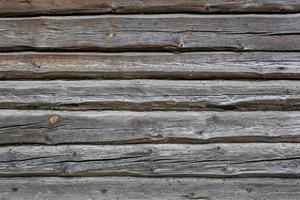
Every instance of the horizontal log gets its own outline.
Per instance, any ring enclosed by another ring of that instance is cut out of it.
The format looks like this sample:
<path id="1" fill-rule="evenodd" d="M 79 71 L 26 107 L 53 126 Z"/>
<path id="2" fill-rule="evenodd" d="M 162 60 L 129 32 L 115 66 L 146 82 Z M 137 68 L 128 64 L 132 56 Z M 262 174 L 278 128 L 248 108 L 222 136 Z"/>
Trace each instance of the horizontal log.
<path id="1" fill-rule="evenodd" d="M 130 175 L 133 176 L 180 177 L 182 176 L 195 177 L 291 177 L 295 178 L 300 176 L 299 161 L 300 143 L 245 143 L 241 144 L 237 143 L 232 144 L 205 144 L 201 145 L 181 144 L 147 144 L 125 145 L 75 145 L 67 146 L 63 145 L 55 146 L 9 146 L 0 148 L 0 176 L 65 176 L 107 176 L 111 175 L 126 176 Z"/>
<path id="2" fill-rule="evenodd" d="M 0 109 L 51 109 L 90 110 L 191 110 L 295 110 L 299 110 L 300 82 L 296 81 L 281 80 L 275 81 L 228 81 L 224 80 L 208 81 L 140 80 L 108 80 L 66 81 L 0 81 Z"/>
<path id="3" fill-rule="evenodd" d="M 196 15 L 176 14 L 174 15 L 118 15 L 63 17 L 4 18 L 0 18 L 0 51 L 21 50 L 66 50 L 107 51 L 176 51 L 221 50 L 250 51 L 258 50 L 263 51 L 300 51 L 300 14 L 276 15 Z"/>
<path id="4" fill-rule="evenodd" d="M 83 200 L 92 199 L 96 200 L 119 199 L 127 200 L 138 199 L 149 199 L 154 200 L 169 199 L 180 200 L 184 199 L 217 200 L 229 200 L 236 199 L 251 200 L 255 199 L 290 200 L 299 200 L 299 187 L 300 181 L 296 179 L 261 179 L 257 178 L 239 179 L 224 179 L 182 178 L 163 179 L 149 178 L 106 177 L 94 178 L 52 178 L 20 178 L 0 179 L 0 191 L 2 199 L 12 199 L 19 200 L 23 199 L 40 200 L 40 199 L 49 200 L 55 199 L 60 200 Z"/>
<path id="5" fill-rule="evenodd" d="M 225 0 L 206 0 L 202 1 L 194 0 L 166 0 L 162 1 L 158 0 L 153 0 L 149 1 L 145 0 L 87 0 L 83 1 L 79 0 L 45 0 L 41 1 L 33 0 L 22 1 L 16 0 L 10 0 L 9 3 L 4 1 L 0 1 L 0 15 L 5 16 L 19 16 L 65 14 L 84 14 L 91 13 L 95 14 L 104 13 L 177 13 L 179 12 L 188 13 L 265 13 L 300 12 L 300 3 L 296 0 L 254 0 L 250 1 L 244 0 L 233 0 L 229 1 Z"/>
<path id="6" fill-rule="evenodd" d="M 202 52 L 177 54 L 163 53 L 116 53 L 112 54 L 106 53 L 40 53 L 26 52 L 24 53 L 0 53 L 0 80 L 53 79 L 107 79 L 120 78 L 127 79 L 138 78 L 175 79 L 235 79 L 300 79 L 300 54 L 295 52 L 246 52 L 242 53 L 228 52 Z"/>
<path id="7" fill-rule="evenodd" d="M 123 144 L 146 143 L 221 143 L 238 142 L 242 143 L 249 142 L 300 142 L 300 113 L 298 112 L 139 112 L 117 111 L 89 112 L 65 112 L 43 111 L 28 111 L 0 110 L 0 144 L 76 144 Z"/>

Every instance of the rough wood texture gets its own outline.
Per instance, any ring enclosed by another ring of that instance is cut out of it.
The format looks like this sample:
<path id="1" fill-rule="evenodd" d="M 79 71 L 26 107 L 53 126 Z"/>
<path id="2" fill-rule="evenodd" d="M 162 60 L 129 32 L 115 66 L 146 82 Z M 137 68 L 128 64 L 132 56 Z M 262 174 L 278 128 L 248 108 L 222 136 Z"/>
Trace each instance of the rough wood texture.
<path id="1" fill-rule="evenodd" d="M 193 143 L 256 142 L 300 142 L 300 112 L 129 112 L 125 111 L 81 112 L 28 111 L 2 110 L 0 113 L 0 144 L 73 144 L 77 143 L 106 144 L 156 143 Z"/>
<path id="2" fill-rule="evenodd" d="M 4 53 L 0 54 L 0 80 L 37 79 L 77 79 L 88 78 L 97 79 L 126 78 L 142 78 L 179 79 L 209 79 L 216 78 L 229 79 L 240 78 L 272 79 L 300 79 L 300 54 L 293 52 L 246 52 L 242 53 L 228 52 L 202 52 L 177 54 L 163 53 L 113 53 L 115 54 L 103 53 L 40 53 L 26 52 L 24 53 Z"/>
<path id="3" fill-rule="evenodd" d="M 49 199 L 67 200 L 124 199 L 142 199 L 263 200 L 298 200 L 300 196 L 300 81 L 300 35 L 300 2 L 295 0 L 108 0 L 0 0 L 0 200 Z M 119 79 L 115 80 L 85 80 L 81 79 Z M 221 79 L 248 79 L 244 80 L 225 80 Z"/>
<path id="4" fill-rule="evenodd" d="M 28 0 L 24 1 L 18 0 L 10 0 L 8 1 L 0 1 L 0 15 L 5 16 L 36 15 L 68 14 L 107 13 L 174 13 L 178 12 L 189 13 L 264 13 L 300 12 L 300 5 L 299 1 L 295 0 L 229 0 L 180 0 L 132 0 L 67 0 Z"/>
<path id="5" fill-rule="evenodd" d="M 259 50 L 260 51 L 300 51 L 300 14 L 275 15 L 178 15 L 117 15 L 66 17 L 47 17 L 25 18 L 0 18 L 0 51 L 19 50 L 79 50 L 120 51 L 183 51 L 206 50 L 224 50 L 247 51 Z"/>
<path id="6" fill-rule="evenodd" d="M 147 144 L 125 145 L 75 145 L 67 146 L 63 145 L 55 146 L 9 146 L 0 148 L 0 176 L 97 176 L 116 175 L 125 176 L 129 175 L 136 176 L 164 176 L 177 177 L 181 176 L 198 177 L 288 177 L 299 177 L 300 173 L 299 164 L 300 143 L 278 143 L 274 144 L 266 143 L 246 143 L 242 144 L 234 143 L 232 144 L 205 144 L 201 145 L 181 144 Z"/>
<path id="7" fill-rule="evenodd" d="M 0 81 L 0 108 L 45 109 L 61 109 L 82 110 L 86 109 L 105 110 L 109 109 L 114 110 L 215 110 L 295 110 L 299 110 L 300 82 L 296 81 L 224 81 L 220 80 L 216 81 L 191 81 L 149 80 L 104 80 L 92 81 Z"/>
<path id="8" fill-rule="evenodd" d="M 273 200 L 298 200 L 300 195 L 299 189 L 300 181 L 295 179 L 260 179 L 256 178 L 240 179 L 229 179 L 175 178 L 170 179 L 144 178 L 101 177 L 100 178 L 22 178 L 0 179 L 0 191 L 2 200 L 22 200 L 26 199 L 35 200 L 92 200 L 105 200 L 109 199 L 113 200 L 120 199 L 124 200 L 141 199 L 162 200 L 160 199 L 185 200 L 191 200 L 195 199 L 206 200 L 252 200 L 256 199 Z"/>

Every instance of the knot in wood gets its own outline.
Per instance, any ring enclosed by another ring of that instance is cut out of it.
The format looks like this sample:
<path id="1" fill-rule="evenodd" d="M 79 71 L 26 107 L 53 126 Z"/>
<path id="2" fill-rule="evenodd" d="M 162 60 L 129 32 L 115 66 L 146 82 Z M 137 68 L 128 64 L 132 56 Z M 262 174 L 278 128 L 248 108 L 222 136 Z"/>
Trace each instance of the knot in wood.
<path id="1" fill-rule="evenodd" d="M 132 121 L 132 125 L 134 129 L 138 129 L 140 125 L 140 122 L 136 119 Z"/>
<path id="2" fill-rule="evenodd" d="M 179 42 L 178 44 L 178 48 L 183 48 L 184 46 L 183 42 Z"/>
<path id="3" fill-rule="evenodd" d="M 60 116 L 58 115 L 53 115 L 49 117 L 48 120 L 49 124 L 53 125 L 59 122 L 60 120 Z"/>
<path id="4" fill-rule="evenodd" d="M 114 28 L 118 28 L 120 26 L 116 23 L 113 23 L 112 26 Z"/>
<path id="5" fill-rule="evenodd" d="M 154 141 L 159 141 L 164 140 L 164 137 L 162 135 L 158 134 L 155 134 L 151 136 L 151 139 Z"/>
<path id="6" fill-rule="evenodd" d="M 64 173 L 68 175 L 70 175 L 72 172 L 66 165 L 63 170 L 63 174 Z"/>
<path id="7" fill-rule="evenodd" d="M 114 33 L 110 32 L 109 34 L 108 32 L 108 38 L 110 39 L 114 37 L 115 36 Z"/>

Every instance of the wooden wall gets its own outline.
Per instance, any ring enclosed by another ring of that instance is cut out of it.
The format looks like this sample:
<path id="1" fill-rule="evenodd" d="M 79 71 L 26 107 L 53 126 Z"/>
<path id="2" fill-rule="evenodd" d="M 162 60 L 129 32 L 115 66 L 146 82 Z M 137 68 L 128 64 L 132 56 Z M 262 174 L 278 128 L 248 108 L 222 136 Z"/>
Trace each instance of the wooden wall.
<path id="1" fill-rule="evenodd" d="M 51 200 L 163 199 L 240 200 L 300 200 L 300 0 L 83 0 L 1 0 L 0 8 L 0 200 Z"/>

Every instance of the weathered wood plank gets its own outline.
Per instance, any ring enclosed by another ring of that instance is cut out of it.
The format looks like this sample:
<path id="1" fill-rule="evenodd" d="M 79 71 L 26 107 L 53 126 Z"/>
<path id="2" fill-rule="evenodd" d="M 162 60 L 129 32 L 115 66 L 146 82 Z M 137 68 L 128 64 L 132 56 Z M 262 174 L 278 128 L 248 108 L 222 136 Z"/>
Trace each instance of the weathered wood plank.
<path id="1" fill-rule="evenodd" d="M 0 51 L 19 50 L 76 50 L 119 51 L 183 51 L 206 50 L 225 50 L 248 51 L 258 50 L 263 51 L 300 51 L 300 14 L 276 15 L 178 15 L 118 15 L 63 17 L 44 17 L 22 18 L 0 18 Z"/>
<path id="2" fill-rule="evenodd" d="M 0 53 L 0 80 L 41 79 L 77 79 L 88 78 L 92 79 L 133 78 L 186 79 L 213 79 L 217 78 L 228 79 L 241 78 L 264 79 L 300 79 L 300 53 L 294 52 L 245 52 L 241 53 L 229 52 L 202 52 L 177 54 L 163 53 L 116 53 L 112 54 L 106 53 L 40 53 L 26 52 L 24 53 Z"/>
<path id="3" fill-rule="evenodd" d="M 7 1 L 0 1 L 0 15 L 5 16 L 43 15 L 64 14 L 84 14 L 91 13 L 95 14 L 100 13 L 175 13 L 179 12 L 186 13 L 264 13 L 300 12 L 300 3 L 296 0 L 254 0 L 250 1 L 246 0 L 206 0 L 202 1 L 196 0 L 166 0 L 162 1 L 158 0 L 108 0 L 85 0 L 84 2 L 80 0 L 42 0 L 44 1 L 32 0 L 23 1 L 17 0 L 11 0 Z"/>
<path id="4" fill-rule="evenodd" d="M 300 195 L 299 188 L 300 181 L 296 179 L 270 179 L 266 178 L 262 179 L 257 178 L 237 179 L 224 179 L 182 178 L 174 178 L 170 179 L 166 178 L 144 178 L 110 177 L 101 177 L 97 178 L 22 178 L 0 179 L 0 191 L 2 200 L 11 200 L 9 199 L 21 200 L 25 199 L 38 200 L 42 199 L 47 200 L 57 199 L 58 200 L 105 200 L 109 199 L 113 200 L 120 199 L 124 200 L 141 199 L 149 199 L 154 200 L 169 199 L 180 200 L 184 199 L 189 200 L 195 199 L 206 200 L 251 200 L 255 199 L 276 200 L 298 200 Z"/>
<path id="5" fill-rule="evenodd" d="M 242 143 L 247 142 L 300 142 L 300 112 L 138 112 L 118 111 L 88 112 L 65 112 L 43 111 L 28 111 L 0 110 L 0 144 L 73 144 L 77 143 L 96 144 L 122 144 L 145 143 L 211 143 L 238 142 Z"/>
<path id="6" fill-rule="evenodd" d="M 135 176 L 166 176 L 177 177 L 181 176 L 202 177 L 288 177 L 299 177 L 300 173 L 299 163 L 300 143 L 278 143 L 274 144 L 268 143 L 233 143 L 231 144 L 205 144 L 201 145 L 181 144 L 147 144 L 125 145 L 75 145 L 67 146 L 63 145 L 55 146 L 9 146 L 0 148 L 0 176 L 102 176 L 113 175 L 126 176 L 130 175 Z"/>
<path id="7" fill-rule="evenodd" d="M 208 81 L 140 80 L 99 80 L 95 81 L 91 80 L 83 81 L 0 81 L 0 108 L 41 109 L 59 109 L 82 110 L 96 109 L 97 110 L 203 110 L 290 110 L 299 110 L 300 82 L 296 81 L 281 80 L 275 81 L 226 81 L 222 80 Z"/>

